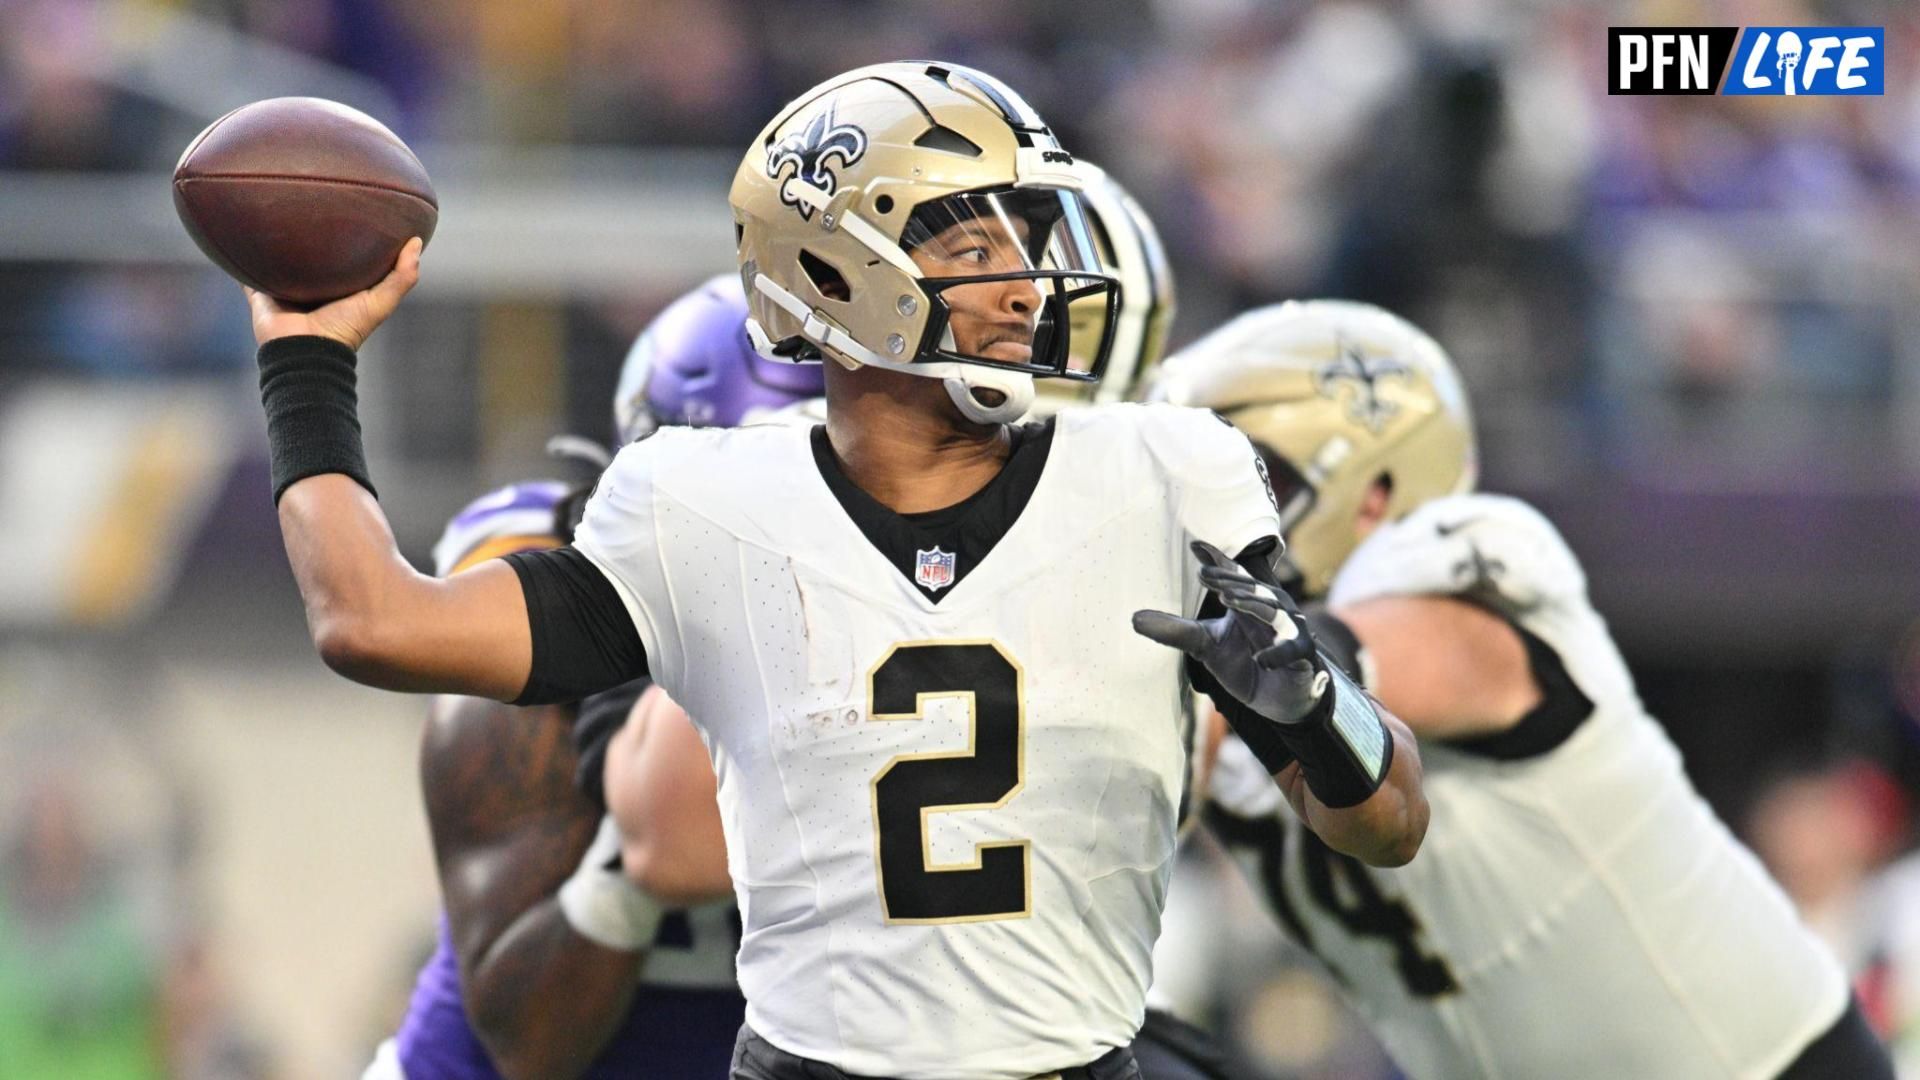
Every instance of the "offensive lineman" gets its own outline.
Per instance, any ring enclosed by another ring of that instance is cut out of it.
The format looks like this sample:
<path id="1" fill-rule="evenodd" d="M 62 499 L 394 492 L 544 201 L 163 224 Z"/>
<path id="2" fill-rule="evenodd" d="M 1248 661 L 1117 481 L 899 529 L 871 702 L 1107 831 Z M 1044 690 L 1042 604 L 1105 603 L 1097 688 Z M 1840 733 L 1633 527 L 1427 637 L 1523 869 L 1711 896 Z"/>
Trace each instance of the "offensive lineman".
<path id="1" fill-rule="evenodd" d="M 1403 728 L 1327 664 L 1268 577 L 1278 540 L 1273 500 L 1246 439 L 1202 411 L 1132 406 L 1066 412 L 1053 425 L 1008 428 L 1027 407 L 1034 376 L 1097 378 L 1117 299 L 1088 239 L 1078 171 L 1030 107 L 995 79 L 957 66 L 912 62 L 862 68 L 809 91 L 766 127 L 737 172 L 732 199 L 755 343 L 763 353 L 825 363 L 829 423 L 815 428 L 669 429 L 623 450 L 601 481 L 571 548 L 511 554 L 443 580 L 418 576 L 399 558 L 365 473 L 352 397 L 353 352 L 418 278 L 418 242 L 380 286 L 305 314 L 252 295 L 281 524 L 318 648 L 335 670 L 381 688 L 479 694 L 523 704 L 571 700 L 647 673 L 698 721 L 712 756 L 744 934 L 737 964 L 748 1010 L 734 1061 L 735 1076 L 1127 1077 L 1171 858 L 1186 755 L 1178 733 L 1186 692 L 1176 646 L 1293 803 L 1332 845 L 1378 864 L 1408 862 L 1425 832 L 1417 753 Z M 1087 304 L 1107 305 L 1097 341 L 1072 332 Z M 1164 611 L 1194 611 L 1209 593 L 1219 613 L 1194 620 Z"/>
<path id="2" fill-rule="evenodd" d="M 406 1017 L 363 1080 L 498 1080 L 505 1077 L 721 1076 L 745 1009 L 732 971 L 739 919 L 730 901 L 670 912 L 629 883 L 614 860 L 621 839 L 605 815 L 598 774 L 606 740 L 626 720 L 645 679 L 573 706 L 517 709 L 475 697 L 438 697 L 422 741 L 421 774 L 446 910 L 436 950 L 421 972 Z M 818 369 L 769 362 L 753 354 L 744 332 L 745 300 L 736 277 L 723 275 L 666 307 L 635 343 L 622 369 L 614 410 L 617 440 L 622 446 L 668 424 L 734 425 L 816 397 L 821 389 Z M 441 577 L 515 551 L 559 547 L 573 528 L 567 519 L 574 492 L 558 480 L 515 484 L 477 500 L 453 519 L 433 554 Z M 712 778 L 703 749 L 683 722 L 649 728 L 655 752 L 695 764 L 654 786 L 662 804 L 648 825 L 692 845 L 719 848 L 719 824 L 686 809 L 712 800 Z"/>
<path id="3" fill-rule="evenodd" d="M 1864 1080 L 1892 1075 L 1832 959 L 1798 919 L 1788 900 L 1691 788 L 1676 751 L 1639 702 L 1626 667 L 1588 598 L 1582 568 L 1551 525 L 1523 502 L 1472 491 L 1476 471 L 1471 418 L 1462 383 L 1439 345 L 1405 321 L 1370 305 L 1318 300 L 1253 310 L 1204 338 L 1162 366 L 1151 397 L 1216 409 L 1253 438 L 1275 480 L 1294 588 L 1328 603 L 1308 617 L 1331 653 L 1344 646 L 1363 682 L 1420 736 L 1434 823 L 1421 860 L 1400 870 L 1373 870 L 1331 849 L 1283 812 L 1243 746 L 1228 738 L 1213 777 L 1209 821 L 1242 859 L 1288 935 L 1321 958 L 1403 1068 L 1416 1078 L 1824 1078 Z"/>

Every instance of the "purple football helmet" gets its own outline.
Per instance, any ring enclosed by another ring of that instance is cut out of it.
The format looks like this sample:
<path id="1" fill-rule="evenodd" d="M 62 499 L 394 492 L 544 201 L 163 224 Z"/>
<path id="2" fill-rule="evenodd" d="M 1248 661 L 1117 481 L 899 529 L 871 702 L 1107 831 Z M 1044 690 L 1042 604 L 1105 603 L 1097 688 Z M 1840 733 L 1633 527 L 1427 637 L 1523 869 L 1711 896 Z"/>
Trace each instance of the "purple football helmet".
<path id="1" fill-rule="evenodd" d="M 524 548 L 559 545 L 563 540 L 556 519 L 557 508 L 570 494 L 569 485 L 555 480 L 538 480 L 509 485 L 472 501 L 450 521 L 433 550 L 436 575 L 446 576 L 485 558 Z"/>
<path id="2" fill-rule="evenodd" d="M 664 425 L 735 426 L 823 393 L 823 375 L 819 364 L 795 364 L 766 359 L 755 352 L 745 329 L 747 310 L 742 284 L 736 275 L 722 273 L 667 306 L 635 341 L 623 365 L 615 398 L 615 428 L 618 444 L 626 445 Z"/>

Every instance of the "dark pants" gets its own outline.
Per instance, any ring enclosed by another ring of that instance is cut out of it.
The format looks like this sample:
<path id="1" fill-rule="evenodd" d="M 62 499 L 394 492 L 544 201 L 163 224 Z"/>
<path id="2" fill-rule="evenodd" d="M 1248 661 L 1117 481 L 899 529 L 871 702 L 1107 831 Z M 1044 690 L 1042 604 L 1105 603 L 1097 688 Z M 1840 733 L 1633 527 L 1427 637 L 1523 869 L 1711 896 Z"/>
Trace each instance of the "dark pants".
<path id="1" fill-rule="evenodd" d="M 1238 1076 L 1212 1035 L 1169 1014 L 1149 1008 L 1145 1015 L 1145 1023 L 1132 1046 L 1143 1080 L 1233 1080 Z"/>
<path id="2" fill-rule="evenodd" d="M 1779 1080 L 1895 1080 L 1895 1073 L 1889 1055 L 1867 1023 L 1856 999 L 1837 1022 L 1809 1045 L 1780 1075 Z"/>
<path id="3" fill-rule="evenodd" d="M 852 1075 L 825 1063 L 802 1058 L 775 1047 L 743 1024 L 736 1041 L 730 1080 L 885 1080 L 881 1078 Z M 1058 1077 L 1062 1080 L 1141 1080 L 1141 1074 L 1128 1047 L 1107 1052 L 1094 1062 L 1039 1076 Z"/>

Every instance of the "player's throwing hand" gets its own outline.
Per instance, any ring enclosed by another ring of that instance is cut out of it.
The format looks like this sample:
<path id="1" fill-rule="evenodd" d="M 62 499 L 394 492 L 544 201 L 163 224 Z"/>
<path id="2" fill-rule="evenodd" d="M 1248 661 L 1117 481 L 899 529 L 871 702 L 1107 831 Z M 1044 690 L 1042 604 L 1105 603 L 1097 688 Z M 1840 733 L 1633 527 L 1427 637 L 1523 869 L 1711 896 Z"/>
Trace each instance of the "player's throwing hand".
<path id="1" fill-rule="evenodd" d="M 282 337 L 313 335 L 330 338 L 356 351 L 393 312 L 399 303 L 418 281 L 420 256 L 425 243 L 416 237 L 403 246 L 392 272 L 372 287 L 306 311 L 284 303 L 259 290 L 245 288 L 251 310 L 252 326 L 258 345 Z"/>

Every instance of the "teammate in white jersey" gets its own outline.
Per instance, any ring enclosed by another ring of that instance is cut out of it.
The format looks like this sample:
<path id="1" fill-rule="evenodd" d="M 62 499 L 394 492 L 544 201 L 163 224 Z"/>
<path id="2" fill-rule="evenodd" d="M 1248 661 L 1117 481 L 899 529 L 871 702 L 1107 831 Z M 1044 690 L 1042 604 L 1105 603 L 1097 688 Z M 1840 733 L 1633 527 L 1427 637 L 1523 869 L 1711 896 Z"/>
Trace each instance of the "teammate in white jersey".
<path id="1" fill-rule="evenodd" d="M 383 688 L 477 694 L 527 704 L 569 699 L 648 673 L 697 720 L 713 760 L 744 931 L 738 969 L 749 1010 L 734 1064 L 735 1077 L 1104 1078 L 1138 1075 L 1126 1048 L 1140 1022 L 1185 775 L 1183 672 L 1214 698 L 1329 844 L 1374 863 L 1404 864 L 1417 850 L 1427 817 L 1411 735 L 1326 662 L 1272 579 L 1278 520 L 1258 459 L 1245 438 L 1204 412 L 1160 406 L 1090 409 L 1017 430 L 1036 376 L 1096 379 L 1113 334 L 1116 284 L 1099 270 L 1072 160 L 1026 103 L 989 75 L 918 61 L 865 68 L 821 85 L 783 111 L 748 151 L 731 198 L 754 339 L 765 355 L 824 364 L 829 418 L 823 427 L 666 431 L 623 450 L 600 482 L 571 548 L 514 554 L 441 580 L 418 575 L 399 558 L 366 474 L 353 401 L 353 352 L 418 278 L 417 241 L 382 285 L 307 313 L 252 295 L 280 519 L 317 646 L 336 671 Z"/>
<path id="2" fill-rule="evenodd" d="M 1885 1037 L 1901 1080 L 1920 1080 L 1920 855 L 1908 855 L 1885 868 L 1868 883 L 1860 905 L 1862 925 L 1856 984 L 1873 1024 Z"/>
<path id="3" fill-rule="evenodd" d="M 1403 869 L 1371 869 L 1328 847 L 1285 812 L 1242 746 L 1229 738 L 1213 779 L 1211 822 L 1243 858 L 1290 937 L 1319 956 L 1404 1069 L 1418 1079 L 1886 1077 L 1887 1061 L 1850 1003 L 1842 973 L 1777 887 L 1691 788 L 1675 749 L 1642 706 L 1572 553 L 1543 516 L 1514 498 L 1474 493 L 1475 455 L 1469 406 L 1454 367 L 1436 343 L 1400 318 L 1368 305 L 1318 300 L 1263 308 L 1244 315 L 1165 362 L 1150 397 L 1216 409 L 1253 438 L 1275 479 L 1295 589 L 1327 602 L 1308 617 L 1331 652 L 1341 640 L 1361 681 L 1419 734 L 1434 818 L 1422 858 Z"/>

